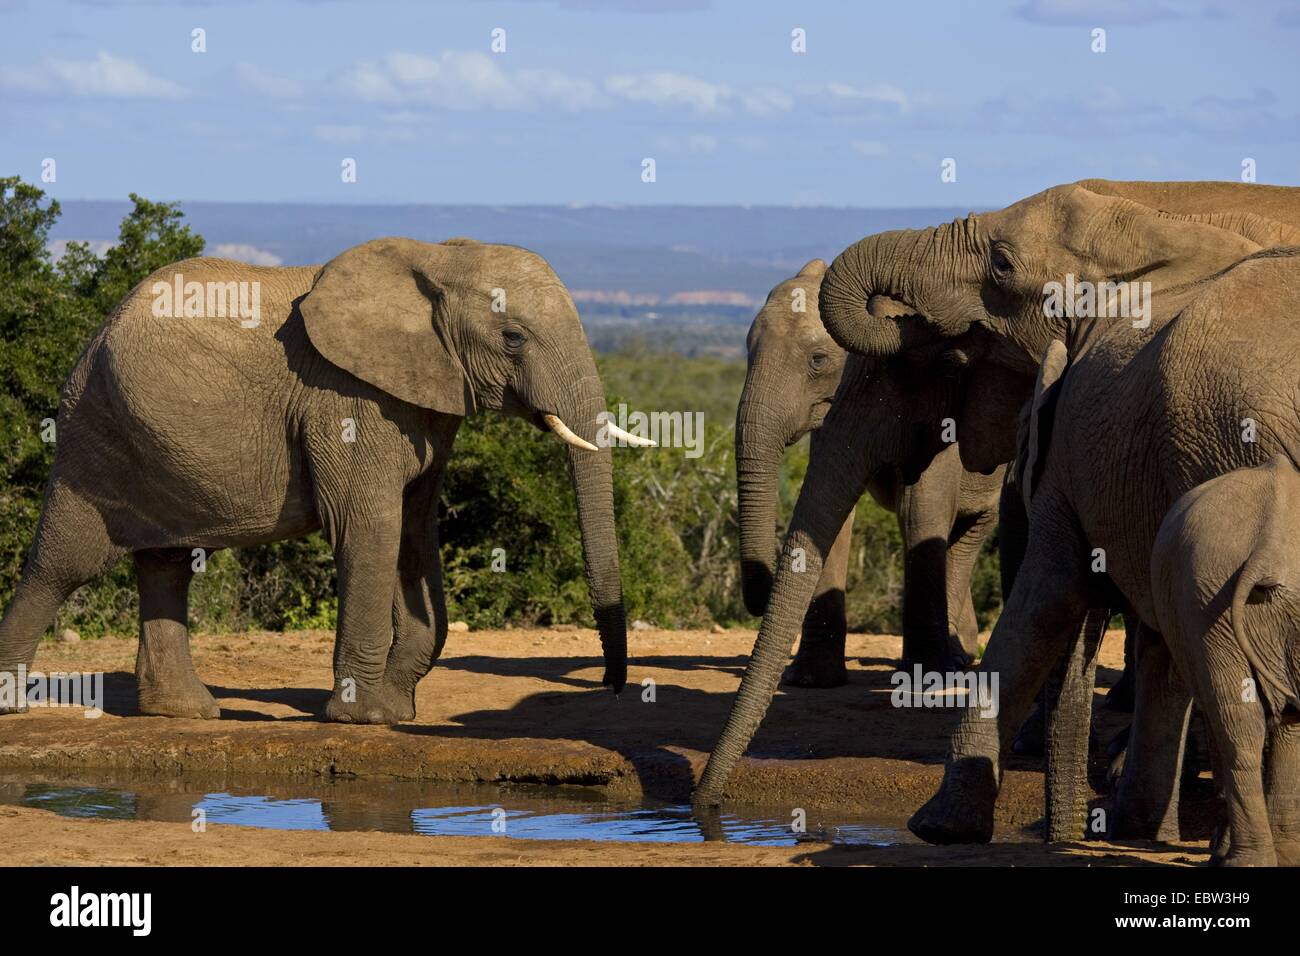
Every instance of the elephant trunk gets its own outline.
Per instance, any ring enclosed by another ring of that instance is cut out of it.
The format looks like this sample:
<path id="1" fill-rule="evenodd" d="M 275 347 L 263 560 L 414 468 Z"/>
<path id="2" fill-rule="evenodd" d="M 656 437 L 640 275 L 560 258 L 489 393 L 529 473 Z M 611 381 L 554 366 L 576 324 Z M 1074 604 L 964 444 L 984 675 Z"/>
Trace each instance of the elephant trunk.
<path id="1" fill-rule="evenodd" d="M 737 416 L 735 437 L 741 560 L 742 589 L 745 605 L 750 614 L 761 616 L 765 611 L 772 585 L 777 546 L 775 534 L 779 474 L 785 443 L 779 428 L 772 420 L 772 412 L 748 397 L 742 397 Z M 747 381 L 746 393 L 751 389 Z"/>
<path id="2" fill-rule="evenodd" d="M 892 356 L 905 347 L 934 339 L 945 314 L 939 302 L 950 293 L 935 285 L 933 277 L 951 277 L 960 263 L 955 258 L 972 253 L 979 244 L 974 216 L 931 229 L 889 231 L 864 238 L 843 251 L 827 269 L 819 295 L 820 318 L 829 333 L 842 348 L 872 357 Z M 920 319 L 931 326 L 927 331 Z"/>
<path id="3" fill-rule="evenodd" d="M 605 669 L 602 683 L 620 692 L 626 681 L 627 635 L 614 515 L 611 450 L 607 447 L 593 451 L 571 446 L 567 450 L 569 467 L 574 489 L 586 572 L 593 612 L 604 655 Z M 595 444 L 597 428 L 596 415 L 603 410 L 603 392 L 594 366 L 574 382 L 574 393 L 583 397 L 569 421 L 580 438 Z"/>
<path id="4" fill-rule="evenodd" d="M 811 601 L 827 554 L 866 484 L 867 475 L 859 469 L 860 455 L 851 453 L 825 467 L 810 471 L 801 492 L 779 561 L 768 606 L 751 657 L 722 734 L 713 749 L 695 795 L 695 803 L 703 806 L 719 804 L 728 778 L 756 732 L 776 690 L 782 672 Z M 814 433 L 814 446 L 824 434 L 824 429 Z"/>

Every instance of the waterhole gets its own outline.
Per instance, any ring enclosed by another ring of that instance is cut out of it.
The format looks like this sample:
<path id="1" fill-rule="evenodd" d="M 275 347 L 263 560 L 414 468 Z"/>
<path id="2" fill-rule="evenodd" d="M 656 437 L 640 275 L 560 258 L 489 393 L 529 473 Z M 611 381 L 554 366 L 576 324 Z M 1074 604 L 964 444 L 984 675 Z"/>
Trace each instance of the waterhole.
<path id="1" fill-rule="evenodd" d="M 283 830 L 376 831 L 413 834 L 628 842 L 698 842 L 714 840 L 756 845 L 791 846 L 806 842 L 882 846 L 914 841 L 901 821 L 870 820 L 840 813 L 728 805 L 722 813 L 696 814 L 688 804 L 648 801 L 632 804 L 609 801 L 598 791 L 583 788 L 341 780 L 305 782 L 186 778 L 175 780 L 134 779 L 109 776 L 83 776 L 73 779 L 31 779 L 0 775 L 0 803 L 44 809 L 70 818 L 180 822 L 203 820 L 206 826 L 237 825 Z"/>

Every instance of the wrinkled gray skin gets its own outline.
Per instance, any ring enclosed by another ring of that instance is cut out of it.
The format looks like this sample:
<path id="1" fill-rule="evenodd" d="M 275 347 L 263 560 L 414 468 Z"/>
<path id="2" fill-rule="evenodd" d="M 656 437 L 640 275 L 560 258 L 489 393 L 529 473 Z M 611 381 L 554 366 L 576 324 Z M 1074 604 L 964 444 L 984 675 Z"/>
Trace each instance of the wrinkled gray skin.
<path id="1" fill-rule="evenodd" d="M 1300 532 L 1300 477 L 1290 459 L 1280 454 L 1259 467 L 1235 470 L 1202 484 L 1180 498 L 1162 521 L 1151 558 L 1152 591 L 1157 621 L 1175 662 L 1205 716 L 1213 743 L 1215 782 L 1226 805 L 1229 828 L 1214 848 L 1216 859 L 1238 865 L 1300 864 L 1300 788 L 1293 761 L 1300 752 L 1300 625 L 1300 557 L 1293 546 Z"/>
<path id="2" fill-rule="evenodd" d="M 349 249 L 323 267 L 261 268 L 211 257 L 187 260 L 157 271 L 134 290 L 93 337 L 64 387 L 57 420 L 57 449 L 41 518 L 21 581 L 0 625 L 0 673 L 31 663 L 38 639 L 68 595 L 130 552 L 136 557 L 141 607 L 141 638 L 136 669 L 142 714 L 216 718 L 219 708 L 192 668 L 186 614 L 192 550 L 250 546 L 324 530 L 337 562 L 339 601 L 333 694 L 324 710 L 327 720 L 390 723 L 414 717 L 414 688 L 440 654 L 447 630 L 438 548 L 437 505 L 441 480 L 461 418 L 485 407 L 521 416 L 544 429 L 543 414 L 554 414 L 588 442 L 595 438 L 604 394 L 572 300 L 544 259 L 524 249 L 459 240 L 434 244 L 385 238 Z M 626 634 L 614 525 L 610 451 L 569 449 L 591 597 L 605 655 L 604 683 L 618 689 L 625 682 Z M 237 318 L 154 317 L 154 282 L 171 284 L 178 273 L 187 281 L 260 282 L 260 323 L 246 329 Z M 494 310 L 494 290 L 504 290 L 505 311 Z"/>
<path id="3" fill-rule="evenodd" d="M 748 337 L 748 373 L 737 411 L 736 450 L 743 586 L 747 609 L 760 617 L 766 611 L 779 544 L 773 537 L 780 466 L 785 449 L 807 433 L 821 427 L 841 379 L 847 357 L 822 327 L 816 301 L 827 264 L 818 259 L 808 262 L 797 275 L 775 287 L 755 319 Z M 969 662 L 977 652 L 978 627 L 969 588 L 970 570 L 996 514 L 995 479 L 963 471 L 952 456 L 937 458 L 932 470 L 913 485 L 903 485 L 897 469 L 875 469 L 867 489 L 880 505 L 896 513 L 905 546 L 903 663 Z M 851 510 L 824 564 L 803 623 L 799 649 L 782 682 L 792 686 L 835 687 L 845 683 L 845 593 L 853 516 Z M 954 537 L 954 522 L 961 522 L 961 533 Z"/>
<path id="4" fill-rule="evenodd" d="M 996 519 L 1003 469 L 995 464 L 987 475 L 965 471 L 958 446 L 945 440 L 944 420 L 957 418 L 962 395 L 960 369 L 957 365 L 934 377 L 919 373 L 907 363 L 850 355 L 821 427 L 812 433 L 808 470 L 790 524 L 755 647 L 724 729 L 711 755 L 694 797 L 698 805 L 719 804 L 732 769 L 748 746 L 774 694 L 791 647 L 838 544 L 859 497 L 868 489 L 882 505 L 897 511 L 906 544 L 904 629 L 911 634 L 911 653 L 924 669 L 945 672 L 966 668 L 976 650 L 974 625 L 969 593 L 970 573 L 983 541 Z M 843 638 L 833 652 L 843 668 Z M 803 571 L 797 570 L 796 549 L 802 549 Z M 772 523 L 765 517 L 762 530 L 770 536 Z"/>
<path id="5" fill-rule="evenodd" d="M 1014 456 L 1015 406 L 1034 393 L 1031 381 L 1050 342 L 1060 340 L 1075 363 L 1059 391 L 1046 384 L 1037 398 L 1030 436 L 1053 452 L 1025 465 L 1033 479 L 1026 556 L 980 667 L 1000 673 L 1001 706 L 996 719 L 966 710 L 954 736 L 943 787 L 911 820 L 912 830 L 933 843 L 990 840 L 1003 746 L 1008 746 L 1034 695 L 1081 627 L 1089 608 L 1126 606 L 1142 620 L 1137 657 L 1137 695 L 1133 736 L 1117 795 L 1114 829 L 1118 836 L 1168 836 L 1176 833 L 1176 786 L 1189 697 L 1170 675 L 1168 654 L 1158 634 L 1149 592 L 1149 559 L 1158 521 L 1176 498 L 1192 486 L 1267 450 L 1264 443 L 1241 448 L 1230 376 L 1216 381 L 1226 399 L 1210 403 L 1211 390 L 1184 390 L 1182 379 L 1210 375 L 1218 359 L 1165 349 L 1170 337 L 1159 330 L 1190 301 L 1188 288 L 1259 250 L 1300 238 L 1300 190 L 1230 183 L 1114 183 L 1087 181 L 1046 191 L 996 213 L 970 217 L 936 229 L 881 234 L 849 247 L 829 268 L 821 293 L 822 320 L 838 343 L 864 355 L 904 357 L 911 362 L 963 361 L 966 394 L 957 431 L 963 463 L 977 471 Z M 1044 287 L 1071 274 L 1081 281 L 1150 281 L 1156 313 L 1150 329 L 1134 329 L 1127 319 L 1083 320 L 1044 314 Z M 1208 308 L 1201 338 L 1223 333 L 1237 320 Z M 1291 427 L 1274 402 L 1261 431 L 1272 441 Z M 1105 549 L 1106 573 L 1092 572 L 1092 548 Z M 1228 369 L 1248 383 L 1259 371 Z M 1275 337 L 1261 328 L 1260 342 Z"/>

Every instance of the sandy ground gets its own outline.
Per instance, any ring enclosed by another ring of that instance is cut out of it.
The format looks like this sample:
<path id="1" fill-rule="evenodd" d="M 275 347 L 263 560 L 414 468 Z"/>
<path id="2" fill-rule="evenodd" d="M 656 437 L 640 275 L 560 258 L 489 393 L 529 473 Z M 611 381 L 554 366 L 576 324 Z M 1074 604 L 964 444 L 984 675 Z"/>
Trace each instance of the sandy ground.
<path id="1" fill-rule="evenodd" d="M 599 687 L 598 639 L 593 631 L 550 629 L 451 634 L 442 661 L 418 688 L 416 721 L 391 728 L 332 725 L 314 720 L 329 693 L 332 635 L 320 632 L 195 637 L 195 665 L 223 708 L 222 720 L 198 721 L 137 716 L 134 704 L 134 640 L 118 639 L 42 645 L 35 666 L 44 671 L 105 671 L 106 714 L 87 720 L 80 711 L 41 709 L 0 719 L 0 771 L 7 779 L 76 780 L 80 774 L 122 773 L 164 781 L 195 775 L 235 775 L 274 780 L 360 778 L 463 782 L 558 784 L 596 789 L 619 801 L 647 796 L 684 803 L 725 718 L 755 636 L 750 630 L 633 632 L 628 688 L 618 697 Z M 187 823 L 77 820 L 26 807 L 0 806 L 0 840 L 8 864 L 431 864 L 1028 865 L 1185 864 L 1205 861 L 1205 840 L 1172 846 L 1041 845 L 1033 828 L 1042 816 L 1042 778 L 1036 758 L 1012 758 L 998 808 L 998 836 L 989 846 L 935 848 L 911 842 L 885 848 L 828 846 L 777 848 L 722 844 L 627 844 L 412 835 L 375 832 L 290 832 L 221 825 L 195 835 Z M 782 690 L 728 791 L 732 800 L 778 808 L 825 808 L 873 819 L 902 820 L 935 790 L 956 710 L 893 708 L 888 679 L 901 642 L 893 636 L 850 635 L 849 685 L 835 690 Z M 1106 686 L 1119 676 L 1123 633 L 1111 633 L 1102 648 L 1101 682 Z M 1099 735 L 1104 741 L 1125 719 L 1099 710 Z M 1196 837 L 1199 820 L 1184 821 L 1184 834 Z"/>

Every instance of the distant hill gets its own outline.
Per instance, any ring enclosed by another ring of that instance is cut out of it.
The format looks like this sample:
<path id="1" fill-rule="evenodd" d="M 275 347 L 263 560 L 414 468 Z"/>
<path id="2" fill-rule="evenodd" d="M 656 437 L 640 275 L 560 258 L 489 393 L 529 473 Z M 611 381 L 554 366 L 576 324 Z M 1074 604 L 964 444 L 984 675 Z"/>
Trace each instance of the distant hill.
<path id="1" fill-rule="evenodd" d="M 970 212 L 958 207 L 879 209 L 823 207 L 655 206 L 539 206 L 286 204 L 181 202 L 188 223 L 207 240 L 207 252 L 265 265 L 322 263 L 350 246 L 381 236 L 400 235 L 434 242 L 457 235 L 526 246 L 545 256 L 573 293 L 598 349 L 618 348 L 629 335 L 653 347 L 733 356 L 740 354 L 750 318 L 771 287 L 817 256 L 828 260 L 862 236 L 883 230 L 935 225 Z M 71 240 L 92 241 L 100 248 L 112 241 L 130 203 L 67 200 L 51 238 L 59 244 Z"/>

